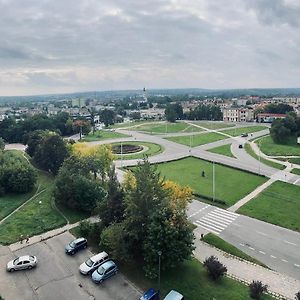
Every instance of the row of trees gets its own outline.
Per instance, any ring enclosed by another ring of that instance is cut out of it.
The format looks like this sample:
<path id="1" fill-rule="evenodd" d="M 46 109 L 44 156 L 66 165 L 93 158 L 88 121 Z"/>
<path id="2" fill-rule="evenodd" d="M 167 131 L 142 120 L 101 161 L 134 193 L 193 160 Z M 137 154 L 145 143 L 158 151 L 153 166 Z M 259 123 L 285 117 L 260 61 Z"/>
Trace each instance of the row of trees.
<path id="1" fill-rule="evenodd" d="M 28 192 L 32 190 L 36 182 L 37 176 L 36 172 L 32 166 L 27 162 L 25 158 L 21 156 L 17 153 L 10 151 L 3 151 L 4 147 L 1 145 L 1 140 L 0 143 L 0 196 L 6 193 L 24 193 Z"/>
<path id="2" fill-rule="evenodd" d="M 271 136 L 274 142 L 277 143 L 284 144 L 288 143 L 292 140 L 293 144 L 296 140 L 296 139 L 300 134 L 300 117 L 296 117 L 298 116 L 293 112 L 291 112 L 287 114 L 286 118 L 282 119 L 275 119 L 272 124 L 270 131 Z"/>

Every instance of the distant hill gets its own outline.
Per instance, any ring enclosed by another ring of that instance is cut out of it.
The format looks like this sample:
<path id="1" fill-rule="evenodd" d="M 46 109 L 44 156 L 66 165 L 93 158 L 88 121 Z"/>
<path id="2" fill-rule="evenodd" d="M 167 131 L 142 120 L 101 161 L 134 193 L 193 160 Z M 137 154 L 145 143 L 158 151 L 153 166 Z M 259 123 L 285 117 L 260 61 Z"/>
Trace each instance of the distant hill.
<path id="1" fill-rule="evenodd" d="M 248 89 L 212 89 L 190 88 L 186 88 L 180 89 L 151 89 L 147 90 L 148 95 L 163 95 L 167 96 L 182 95 L 215 97 L 222 97 L 226 98 L 246 96 L 246 95 L 271 97 L 272 96 L 300 96 L 300 88 L 276 88 L 260 89 L 256 88 Z M 4 96 L 0 97 L 0 104 L 18 104 L 18 105 L 29 102 L 56 101 L 66 100 L 74 98 L 95 98 L 100 99 L 104 102 L 111 100 L 112 98 L 119 99 L 128 96 L 142 95 L 142 90 L 117 90 L 115 91 L 103 91 L 83 92 L 64 94 L 34 95 L 36 96 L 14 96 L 6 97 Z"/>

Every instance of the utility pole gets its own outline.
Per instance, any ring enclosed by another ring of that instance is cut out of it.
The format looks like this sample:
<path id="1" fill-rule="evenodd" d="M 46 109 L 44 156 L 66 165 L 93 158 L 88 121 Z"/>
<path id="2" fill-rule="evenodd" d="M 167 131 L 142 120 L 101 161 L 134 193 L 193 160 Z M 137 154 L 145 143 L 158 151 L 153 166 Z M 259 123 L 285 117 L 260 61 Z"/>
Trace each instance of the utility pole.
<path id="1" fill-rule="evenodd" d="M 160 278 L 161 266 L 161 259 L 162 251 L 158 251 L 157 254 L 158 252 L 158 292 L 160 292 L 160 287 L 161 283 L 159 282 L 161 282 Z"/>
<path id="2" fill-rule="evenodd" d="M 213 160 L 213 201 L 215 201 L 215 164 Z"/>

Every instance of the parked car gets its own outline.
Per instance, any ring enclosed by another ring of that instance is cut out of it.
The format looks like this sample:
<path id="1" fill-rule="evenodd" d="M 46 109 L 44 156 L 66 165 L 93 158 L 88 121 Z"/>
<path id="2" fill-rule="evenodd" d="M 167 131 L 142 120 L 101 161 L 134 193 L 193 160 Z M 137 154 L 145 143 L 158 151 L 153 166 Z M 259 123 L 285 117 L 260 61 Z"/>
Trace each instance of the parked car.
<path id="1" fill-rule="evenodd" d="M 117 266 L 112 260 L 108 260 L 110 261 L 107 261 L 98 267 L 92 274 L 92 280 L 96 283 L 101 283 L 112 276 L 117 274 L 118 270 Z"/>
<path id="2" fill-rule="evenodd" d="M 248 133 L 243 133 L 242 132 L 241 137 L 248 137 Z"/>
<path id="3" fill-rule="evenodd" d="M 104 251 L 90 258 L 80 265 L 79 270 L 81 274 L 85 275 L 90 274 L 95 270 L 102 264 L 109 259 L 108 254 Z"/>
<path id="4" fill-rule="evenodd" d="M 159 292 L 154 289 L 155 288 L 151 288 L 143 294 L 139 299 L 140 300 L 159 300 Z"/>
<path id="5" fill-rule="evenodd" d="M 12 260 L 7 263 L 7 271 L 12 272 L 18 270 L 27 269 L 31 269 L 37 266 L 37 260 L 36 256 L 26 255 L 25 256 L 21 256 L 16 258 L 17 259 Z"/>
<path id="6" fill-rule="evenodd" d="M 241 144 L 240 143 L 238 147 L 240 148 L 243 148 L 243 145 Z"/>
<path id="7" fill-rule="evenodd" d="M 69 243 L 65 248 L 65 252 L 68 254 L 73 255 L 80 250 L 87 248 L 87 240 L 85 238 L 81 237 L 81 238 L 76 239 Z"/>
<path id="8" fill-rule="evenodd" d="M 165 300 L 184 300 L 184 296 L 178 292 L 174 290 L 171 290 L 166 296 L 164 299 Z"/>

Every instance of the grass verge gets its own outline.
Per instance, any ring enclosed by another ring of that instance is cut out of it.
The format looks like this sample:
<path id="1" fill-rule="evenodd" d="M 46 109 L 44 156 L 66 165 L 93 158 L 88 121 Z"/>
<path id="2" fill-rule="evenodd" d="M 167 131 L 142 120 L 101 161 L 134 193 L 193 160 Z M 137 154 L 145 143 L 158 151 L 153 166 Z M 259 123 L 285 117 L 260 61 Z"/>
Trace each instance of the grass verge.
<path id="1" fill-rule="evenodd" d="M 195 121 L 197 122 L 192 122 L 193 124 L 201 126 L 208 129 L 215 130 L 225 128 L 234 127 L 237 125 L 233 124 L 229 124 L 224 122 L 219 121 L 215 122 L 199 121 Z"/>
<path id="2" fill-rule="evenodd" d="M 232 154 L 231 149 L 231 144 L 226 144 L 228 145 L 223 145 L 218 147 L 207 150 L 209 152 L 215 153 L 235 158 L 236 157 Z"/>
<path id="3" fill-rule="evenodd" d="M 189 157 L 180 160 L 162 163 L 157 165 L 158 171 L 160 171 L 161 175 L 182 185 L 191 187 L 196 195 L 212 198 L 213 194 L 213 163 L 193 157 Z M 232 205 L 255 189 L 258 186 L 266 182 L 266 178 L 243 171 L 217 164 L 215 164 L 215 198 L 226 201 L 224 207 L 228 207 Z M 205 177 L 200 176 L 203 170 L 205 173 Z"/>
<path id="4" fill-rule="evenodd" d="M 295 168 L 293 169 L 292 169 L 291 173 L 298 175 L 300 175 L 300 169 Z"/>
<path id="5" fill-rule="evenodd" d="M 250 126 L 246 127 L 242 127 L 233 129 L 224 130 L 221 132 L 232 136 L 239 136 L 244 133 L 252 133 L 256 132 L 261 131 L 268 128 L 269 127 L 263 126 Z"/>
<path id="6" fill-rule="evenodd" d="M 278 144 L 274 143 L 271 137 L 272 136 L 267 136 L 260 139 L 256 142 L 260 148 L 263 153 L 270 156 L 291 156 L 295 155 L 296 156 L 300 156 L 300 145 L 296 143 L 296 139 L 291 139 L 289 143 L 287 144 Z"/>
<path id="7" fill-rule="evenodd" d="M 298 186 L 283 182 L 275 182 L 256 197 L 246 204 L 239 209 L 237 212 L 252 217 L 277 225 L 296 231 L 300 231 L 300 220 L 299 216 L 300 206 L 299 196 L 300 192 L 300 187 Z"/>
<path id="8" fill-rule="evenodd" d="M 261 157 L 260 159 L 261 163 L 262 163 L 271 167 L 282 170 L 285 169 L 285 166 L 279 163 L 273 162 Z M 244 148 L 248 154 L 252 156 L 254 158 L 259 161 L 259 156 L 254 152 L 249 143 L 246 143 L 244 146 Z"/>
<path id="9" fill-rule="evenodd" d="M 268 268 L 267 266 L 254 258 L 245 253 L 231 244 L 223 240 L 223 239 L 212 233 L 207 233 L 202 240 L 207 243 L 214 246 L 219 249 L 225 252 L 233 255 L 243 259 L 262 266 Z"/>

